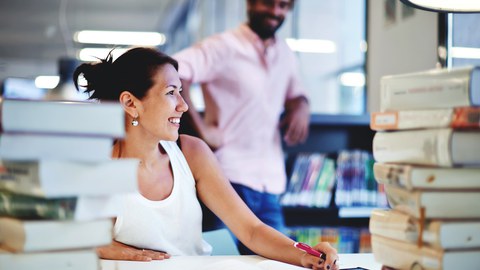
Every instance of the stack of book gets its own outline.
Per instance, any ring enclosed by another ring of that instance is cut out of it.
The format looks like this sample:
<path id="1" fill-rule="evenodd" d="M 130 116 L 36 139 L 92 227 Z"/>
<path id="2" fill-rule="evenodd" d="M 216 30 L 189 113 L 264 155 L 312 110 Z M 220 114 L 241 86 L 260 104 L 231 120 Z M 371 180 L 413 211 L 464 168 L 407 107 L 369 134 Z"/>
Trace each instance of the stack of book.
<path id="1" fill-rule="evenodd" d="M 381 110 L 371 114 L 371 128 L 376 131 L 373 141 L 374 175 L 377 181 L 384 184 L 391 209 L 385 210 L 375 210 L 370 217 L 370 231 L 372 235 L 372 250 L 377 261 L 388 267 L 396 269 L 477 269 L 480 262 L 480 107 L 480 69 L 475 66 L 450 69 L 440 69 L 407 74 L 386 76 L 381 79 Z"/>
<path id="2" fill-rule="evenodd" d="M 123 194 L 137 191 L 137 180 L 138 160 L 133 159 L 111 160 L 111 151 L 114 139 L 125 136 L 124 115 L 121 105 L 114 103 L 94 103 L 5 99 L 0 101 L 1 108 L 0 159 L 0 269 L 69 269 L 88 270 L 99 269 L 99 261 L 95 251 L 96 247 L 111 243 L 113 219 L 118 213 L 118 205 L 115 199 Z"/>

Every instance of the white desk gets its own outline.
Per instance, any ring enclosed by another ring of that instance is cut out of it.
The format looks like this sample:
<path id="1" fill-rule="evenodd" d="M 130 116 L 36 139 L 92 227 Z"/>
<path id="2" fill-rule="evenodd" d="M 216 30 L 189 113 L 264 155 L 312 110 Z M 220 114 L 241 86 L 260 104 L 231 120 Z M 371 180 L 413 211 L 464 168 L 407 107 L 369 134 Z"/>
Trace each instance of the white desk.
<path id="1" fill-rule="evenodd" d="M 206 270 L 295 270 L 305 270 L 305 268 L 295 266 L 266 259 L 259 256 L 179 256 L 164 260 L 148 262 L 116 261 L 108 260 L 101 260 L 101 270 L 185 270 L 189 269 Z M 372 270 L 380 270 L 382 265 L 374 261 L 373 254 L 340 254 L 340 268 L 351 268 L 359 266 Z"/>

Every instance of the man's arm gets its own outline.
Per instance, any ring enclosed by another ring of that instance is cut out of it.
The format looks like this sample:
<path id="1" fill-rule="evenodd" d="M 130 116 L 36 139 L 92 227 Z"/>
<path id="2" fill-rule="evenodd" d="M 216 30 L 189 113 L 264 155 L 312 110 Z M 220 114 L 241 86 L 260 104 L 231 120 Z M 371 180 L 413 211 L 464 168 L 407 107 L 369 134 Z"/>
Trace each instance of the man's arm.
<path id="1" fill-rule="evenodd" d="M 281 123 L 281 128 L 286 128 L 284 138 L 285 142 L 289 145 L 293 145 L 305 142 L 308 136 L 310 120 L 310 113 L 308 101 L 306 97 L 302 95 L 288 100 L 285 103 L 285 115 Z"/>
<path id="2" fill-rule="evenodd" d="M 189 107 L 187 112 L 190 117 L 192 127 L 204 141 L 209 145 L 212 150 L 218 149 L 222 144 L 223 142 L 221 134 L 216 126 L 208 125 L 205 122 L 202 116 L 195 108 L 192 102 L 191 97 L 190 91 L 191 85 L 191 81 L 181 79 L 183 91 L 181 92 L 182 96 Z"/>

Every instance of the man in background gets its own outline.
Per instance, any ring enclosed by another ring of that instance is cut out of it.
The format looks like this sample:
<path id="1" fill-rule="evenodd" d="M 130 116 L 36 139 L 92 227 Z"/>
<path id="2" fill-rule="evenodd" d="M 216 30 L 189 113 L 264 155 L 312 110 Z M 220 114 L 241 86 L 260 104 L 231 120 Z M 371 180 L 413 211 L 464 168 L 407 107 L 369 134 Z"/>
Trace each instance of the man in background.
<path id="1" fill-rule="evenodd" d="M 264 222 L 280 231 L 284 231 L 284 220 L 279 199 L 286 186 L 286 176 L 280 129 L 283 129 L 283 139 L 289 146 L 304 142 L 308 135 L 310 113 L 306 93 L 300 82 L 295 56 L 283 39 L 276 38 L 275 34 L 284 21 L 287 14 L 293 8 L 294 0 L 247 0 L 248 22 L 235 29 L 209 37 L 194 45 L 173 55 L 179 62 L 179 72 L 183 87 L 183 95 L 190 108 L 188 112 L 194 130 L 215 152 L 225 173 L 236 191 L 256 215 Z M 204 116 L 194 109 L 190 96 L 190 87 L 192 83 L 201 84 L 205 103 Z M 239 243 L 239 249 L 242 254 L 252 254 L 249 250 Z"/>

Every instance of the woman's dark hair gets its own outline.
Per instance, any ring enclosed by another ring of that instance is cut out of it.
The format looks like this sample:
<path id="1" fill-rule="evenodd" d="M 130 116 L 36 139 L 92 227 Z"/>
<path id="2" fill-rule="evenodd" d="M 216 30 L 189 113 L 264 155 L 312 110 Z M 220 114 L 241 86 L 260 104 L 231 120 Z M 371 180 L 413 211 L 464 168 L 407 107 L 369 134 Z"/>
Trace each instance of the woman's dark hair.
<path id="1" fill-rule="evenodd" d="M 88 84 L 80 86 L 85 88 L 84 92 L 89 93 L 89 99 L 95 99 L 109 101 L 118 101 L 121 92 L 126 90 L 130 92 L 137 98 L 142 99 L 153 85 L 152 77 L 158 69 L 166 64 L 171 64 L 178 72 L 178 65 L 177 61 L 165 54 L 153 48 L 138 47 L 128 50 L 113 62 L 112 49 L 105 59 L 100 59 L 100 62 L 94 63 L 86 63 L 82 64 L 75 69 L 73 76 L 74 83 L 77 91 L 80 91 L 78 83 L 79 76 L 82 74 Z"/>

